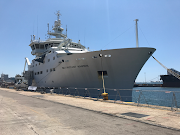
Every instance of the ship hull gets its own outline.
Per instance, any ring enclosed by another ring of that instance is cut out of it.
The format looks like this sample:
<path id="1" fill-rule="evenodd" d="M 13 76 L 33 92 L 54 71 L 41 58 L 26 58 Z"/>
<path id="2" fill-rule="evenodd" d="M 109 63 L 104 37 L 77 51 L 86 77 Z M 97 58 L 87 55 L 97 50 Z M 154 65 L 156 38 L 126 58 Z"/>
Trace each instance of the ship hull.
<path id="1" fill-rule="evenodd" d="M 28 70 L 33 71 L 35 85 L 39 87 L 53 87 L 70 88 L 68 87 L 75 88 L 94 88 L 90 91 L 96 89 L 97 93 L 98 93 L 97 89 L 102 88 L 103 86 L 102 75 L 102 71 L 104 75 L 104 80 L 105 88 L 113 95 L 117 93 L 116 89 L 121 89 L 120 94 L 121 100 L 126 101 L 132 101 L 132 89 L 136 78 L 141 69 L 150 56 L 149 52 L 153 52 L 156 50 L 153 48 L 125 48 L 123 49 L 119 49 L 96 51 L 92 52 L 71 54 L 72 53 L 66 54 L 62 54 L 60 55 L 56 52 L 49 54 L 48 53 L 44 59 L 45 63 L 33 62 Z M 102 53 L 102 57 L 98 56 Z M 121 90 L 125 88 L 127 90 Z M 53 56 L 55 58 L 53 61 Z M 48 58 L 50 60 L 48 63 Z M 90 92 L 93 93 L 95 92 Z M 114 98 L 116 97 L 111 97 Z"/>
<path id="2" fill-rule="evenodd" d="M 161 78 L 162 81 L 163 79 L 163 83 L 162 87 L 180 87 L 180 80 L 175 77 L 171 75 L 162 75 L 160 76 Z"/>

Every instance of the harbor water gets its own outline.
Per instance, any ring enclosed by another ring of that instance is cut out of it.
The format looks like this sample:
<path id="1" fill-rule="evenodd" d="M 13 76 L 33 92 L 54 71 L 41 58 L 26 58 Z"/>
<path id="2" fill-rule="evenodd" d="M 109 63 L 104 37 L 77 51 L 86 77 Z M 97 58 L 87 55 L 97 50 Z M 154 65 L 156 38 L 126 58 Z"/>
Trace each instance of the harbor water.
<path id="1" fill-rule="evenodd" d="M 135 87 L 134 89 L 133 87 L 132 97 L 132 101 L 136 103 L 146 104 L 162 106 L 171 107 L 173 107 L 177 105 L 178 109 L 180 106 L 180 88 L 158 87 Z"/>

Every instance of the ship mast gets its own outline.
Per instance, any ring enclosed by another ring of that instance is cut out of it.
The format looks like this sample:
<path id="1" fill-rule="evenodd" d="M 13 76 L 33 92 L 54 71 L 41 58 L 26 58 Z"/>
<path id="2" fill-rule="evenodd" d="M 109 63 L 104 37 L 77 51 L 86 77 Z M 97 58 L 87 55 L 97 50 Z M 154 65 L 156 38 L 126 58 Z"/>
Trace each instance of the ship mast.
<path id="1" fill-rule="evenodd" d="M 64 30 L 61 26 L 61 24 L 60 15 L 61 15 L 59 11 L 57 11 L 56 16 L 57 14 L 57 19 L 54 23 L 54 26 L 52 30 L 54 30 L 54 32 L 49 31 L 49 23 L 48 26 L 48 35 L 52 35 L 56 37 L 57 38 L 61 38 L 61 37 L 65 38 L 68 37 L 64 34 L 62 34 L 63 29 Z"/>
<path id="2" fill-rule="evenodd" d="M 136 24 L 136 47 L 139 47 L 138 40 L 138 27 L 137 24 L 138 26 L 137 21 L 138 21 L 140 20 L 136 19 L 135 18 Z"/>

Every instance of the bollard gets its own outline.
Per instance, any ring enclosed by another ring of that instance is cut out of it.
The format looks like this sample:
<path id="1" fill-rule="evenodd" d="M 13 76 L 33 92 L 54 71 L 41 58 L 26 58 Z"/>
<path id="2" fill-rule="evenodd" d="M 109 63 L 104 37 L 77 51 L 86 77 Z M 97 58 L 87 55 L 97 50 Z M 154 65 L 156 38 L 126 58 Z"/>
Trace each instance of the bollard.
<path id="1" fill-rule="evenodd" d="M 105 92 L 101 94 L 103 96 L 103 100 L 108 100 L 108 93 L 105 93 Z"/>

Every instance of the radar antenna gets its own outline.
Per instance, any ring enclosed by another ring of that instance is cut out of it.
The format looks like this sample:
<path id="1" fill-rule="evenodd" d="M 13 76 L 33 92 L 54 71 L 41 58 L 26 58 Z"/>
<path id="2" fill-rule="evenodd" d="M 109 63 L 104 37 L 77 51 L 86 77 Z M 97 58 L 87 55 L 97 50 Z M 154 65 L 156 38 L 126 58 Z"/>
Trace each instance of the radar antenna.
<path id="1" fill-rule="evenodd" d="M 56 14 L 55 12 L 55 15 L 57 15 L 57 20 L 59 20 L 60 14 L 61 16 L 59 9 Z"/>

